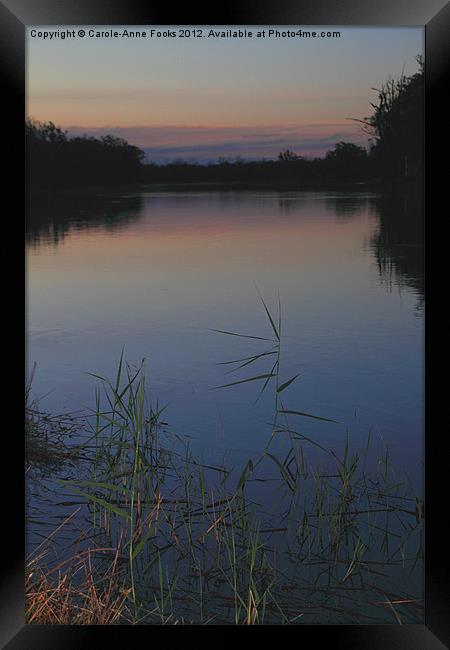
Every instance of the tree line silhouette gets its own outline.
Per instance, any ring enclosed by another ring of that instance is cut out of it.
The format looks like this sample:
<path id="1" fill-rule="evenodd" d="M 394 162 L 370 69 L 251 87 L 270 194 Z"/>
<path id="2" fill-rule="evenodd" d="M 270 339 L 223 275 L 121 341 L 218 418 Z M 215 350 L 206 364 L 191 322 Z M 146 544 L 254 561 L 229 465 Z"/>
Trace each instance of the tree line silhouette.
<path id="1" fill-rule="evenodd" d="M 363 129 L 371 138 L 370 156 L 373 162 L 373 169 L 384 181 L 392 187 L 401 180 L 408 180 L 413 183 L 420 182 L 423 176 L 424 132 L 424 59 L 420 55 L 415 58 L 419 66 L 418 72 L 411 76 L 401 75 L 399 79 L 388 79 L 378 91 L 378 103 L 371 103 L 373 110 L 372 116 L 357 121 L 361 123 Z"/>
<path id="2" fill-rule="evenodd" d="M 239 158 L 232 160 L 221 159 L 214 163 L 207 164 L 179 161 L 161 165 L 145 161 L 145 152 L 121 138 L 109 135 L 98 138 L 86 136 L 72 137 L 51 122 L 42 123 L 32 119 L 26 121 L 26 135 L 29 183 L 32 188 L 100 186 L 136 183 L 195 183 L 299 187 L 333 185 L 346 185 L 356 183 L 377 183 L 391 189 L 421 185 L 423 149 L 423 113 L 424 89 L 423 59 L 417 56 L 419 71 L 413 75 L 387 80 L 377 92 L 377 103 L 371 103 L 373 111 L 371 116 L 359 120 L 364 131 L 370 137 L 368 149 L 349 142 L 339 142 L 322 158 L 306 158 L 289 149 L 280 153 L 277 160 L 247 161 Z"/>
<path id="3" fill-rule="evenodd" d="M 105 185 L 133 182 L 138 179 L 142 171 L 145 154 L 142 150 L 123 139 L 110 135 L 98 138 L 85 136 L 69 138 L 67 134 L 51 122 L 43 123 L 29 118 L 25 124 L 28 165 L 28 176 L 31 186 L 53 187 L 64 186 Z"/>

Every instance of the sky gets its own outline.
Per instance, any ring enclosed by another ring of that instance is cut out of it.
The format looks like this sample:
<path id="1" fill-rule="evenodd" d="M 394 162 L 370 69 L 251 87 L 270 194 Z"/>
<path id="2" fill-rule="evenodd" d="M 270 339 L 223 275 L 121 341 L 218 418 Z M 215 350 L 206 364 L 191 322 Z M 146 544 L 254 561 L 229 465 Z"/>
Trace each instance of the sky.
<path id="1" fill-rule="evenodd" d="M 304 30 L 339 30 L 341 38 L 268 37 L 269 27 L 245 27 L 254 34 L 251 38 L 207 37 L 210 27 L 202 27 L 203 38 L 180 38 L 180 27 L 156 27 L 175 32 L 175 37 L 150 37 L 150 26 L 125 26 L 130 30 L 146 31 L 146 38 L 77 37 L 79 28 L 88 33 L 89 26 L 27 27 L 27 116 L 42 121 L 51 121 L 73 134 L 103 135 L 110 132 L 146 150 L 147 159 L 160 164 L 174 160 L 206 161 L 239 157 L 247 159 L 276 158 L 279 152 L 288 148 L 303 156 L 322 156 L 341 139 L 367 146 L 367 137 L 356 120 L 372 114 L 371 101 L 376 102 L 376 91 L 386 79 L 417 71 L 416 55 L 423 54 L 423 27 L 300 27 Z M 49 32 L 75 30 L 75 36 L 65 38 L 32 36 L 32 29 Z M 122 30 L 122 26 L 95 26 L 95 31 Z M 275 28 L 281 31 L 300 29 L 290 26 Z M 255 37 L 264 28 L 267 37 Z"/>

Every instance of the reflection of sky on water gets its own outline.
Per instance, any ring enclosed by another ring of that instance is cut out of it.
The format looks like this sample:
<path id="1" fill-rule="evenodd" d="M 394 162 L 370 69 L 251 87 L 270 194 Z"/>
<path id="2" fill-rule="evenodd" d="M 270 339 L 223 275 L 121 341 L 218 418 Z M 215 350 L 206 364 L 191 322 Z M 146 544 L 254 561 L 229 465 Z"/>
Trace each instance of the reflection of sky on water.
<path id="1" fill-rule="evenodd" d="M 418 474 L 422 434 L 422 316 L 417 310 L 417 283 L 404 283 L 398 291 L 381 282 L 376 255 L 384 241 L 379 236 L 380 208 L 369 195 L 318 193 L 162 193 L 141 195 L 136 205 L 113 218 L 107 210 L 97 209 L 97 227 L 88 230 L 86 215 L 73 216 L 58 245 L 47 244 L 41 229 L 40 246 L 31 247 L 28 256 L 28 363 L 38 362 L 34 390 L 46 410 L 71 410 L 93 405 L 93 380 L 86 371 L 112 376 L 123 346 L 128 359 L 134 363 L 146 356 L 150 390 L 155 400 L 170 404 L 165 416 L 172 430 L 192 437 L 194 446 L 215 459 L 229 449 L 228 457 L 237 461 L 259 453 L 267 438 L 273 402 L 268 393 L 255 405 L 258 388 L 256 382 L 221 391 L 208 390 L 214 386 L 269 371 L 263 360 L 235 375 L 225 376 L 226 367 L 216 363 L 266 350 L 264 342 L 230 337 L 207 331 L 216 328 L 269 337 L 270 330 L 254 284 L 274 311 L 280 289 L 283 313 L 283 379 L 301 372 L 301 376 L 284 395 L 288 407 L 340 420 L 339 426 L 302 419 L 294 422 L 304 434 L 338 449 L 348 428 L 351 441 L 364 443 L 369 430 L 386 441 L 397 459 L 412 473 Z M 108 227 L 101 226 L 108 216 Z"/>

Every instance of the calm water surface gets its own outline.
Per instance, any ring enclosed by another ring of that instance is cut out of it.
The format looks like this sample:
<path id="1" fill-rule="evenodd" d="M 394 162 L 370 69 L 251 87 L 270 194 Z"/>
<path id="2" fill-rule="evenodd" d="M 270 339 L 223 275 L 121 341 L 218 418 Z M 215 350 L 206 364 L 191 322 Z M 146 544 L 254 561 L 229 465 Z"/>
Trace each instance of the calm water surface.
<path id="1" fill-rule="evenodd" d="M 408 206 L 389 206 L 372 194 L 309 192 L 138 192 L 99 199 L 86 205 L 54 206 L 32 223 L 27 254 L 28 292 L 28 363 L 38 363 L 32 391 L 44 409 L 53 412 L 72 411 L 94 406 L 95 381 L 87 372 L 113 376 L 123 347 L 126 359 L 137 364 L 144 356 L 152 399 L 168 405 L 165 417 L 172 431 L 191 438 L 193 447 L 209 459 L 226 457 L 234 462 L 257 456 L 266 442 L 273 403 L 269 394 L 255 404 L 259 388 L 257 382 L 215 391 L 211 387 L 269 371 L 264 360 L 233 375 L 224 375 L 228 367 L 218 363 L 266 350 L 264 342 L 227 336 L 210 331 L 215 328 L 264 337 L 272 335 L 256 289 L 276 313 L 279 290 L 283 315 L 282 379 L 302 373 L 285 394 L 286 407 L 338 420 L 338 425 L 302 419 L 302 432 L 337 450 L 347 434 L 354 445 L 365 445 L 368 433 L 387 444 L 395 461 L 420 485 L 422 464 L 423 412 L 423 325 L 421 244 L 408 216 Z"/>

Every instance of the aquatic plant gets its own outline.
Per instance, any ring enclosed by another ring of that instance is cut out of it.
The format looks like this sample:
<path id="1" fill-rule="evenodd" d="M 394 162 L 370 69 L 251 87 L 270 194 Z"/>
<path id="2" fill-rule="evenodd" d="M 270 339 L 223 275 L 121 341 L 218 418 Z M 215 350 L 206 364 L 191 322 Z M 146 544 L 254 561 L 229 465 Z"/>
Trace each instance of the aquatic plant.
<path id="1" fill-rule="evenodd" d="M 272 389 L 273 407 L 269 437 L 257 461 L 250 459 L 237 469 L 199 461 L 181 438 L 170 435 L 163 420 L 164 407 L 150 403 L 146 387 L 144 361 L 134 367 L 126 362 L 122 352 L 114 381 L 94 374 L 99 383 L 83 453 L 88 460 L 73 478 L 58 479 L 61 489 L 79 502 L 90 525 L 72 539 L 76 552 L 68 552 L 63 562 L 52 559 L 51 550 L 57 535 L 44 542 L 46 553 L 30 557 L 27 587 L 27 615 L 29 622 L 67 622 L 68 609 L 62 604 L 74 601 L 73 622 L 165 624 L 205 624 L 400 623 L 421 622 L 423 615 L 420 579 L 414 584 L 414 573 L 422 563 L 423 503 L 407 481 L 400 480 L 385 447 L 377 459 L 370 435 L 364 449 L 353 450 L 347 435 L 341 455 L 291 425 L 291 419 L 334 421 L 287 406 L 286 392 L 299 375 L 283 377 L 281 300 L 276 320 L 261 297 L 270 335 L 263 336 L 216 330 L 228 336 L 252 338 L 268 346 L 261 352 L 223 363 L 234 371 L 246 371 L 253 363 L 270 361 L 267 371 L 220 385 L 214 390 L 261 382 L 257 398 Z M 287 446 L 284 457 L 271 448 L 274 439 L 282 433 Z M 310 445 L 319 450 L 322 460 L 312 463 L 307 454 Z M 104 602 L 112 603 L 110 617 L 103 617 Z M 67 531 L 76 519 L 75 515 L 63 526 Z M 412 584 L 412 594 L 405 590 L 404 584 Z M 77 615 L 86 610 L 87 619 Z"/>

